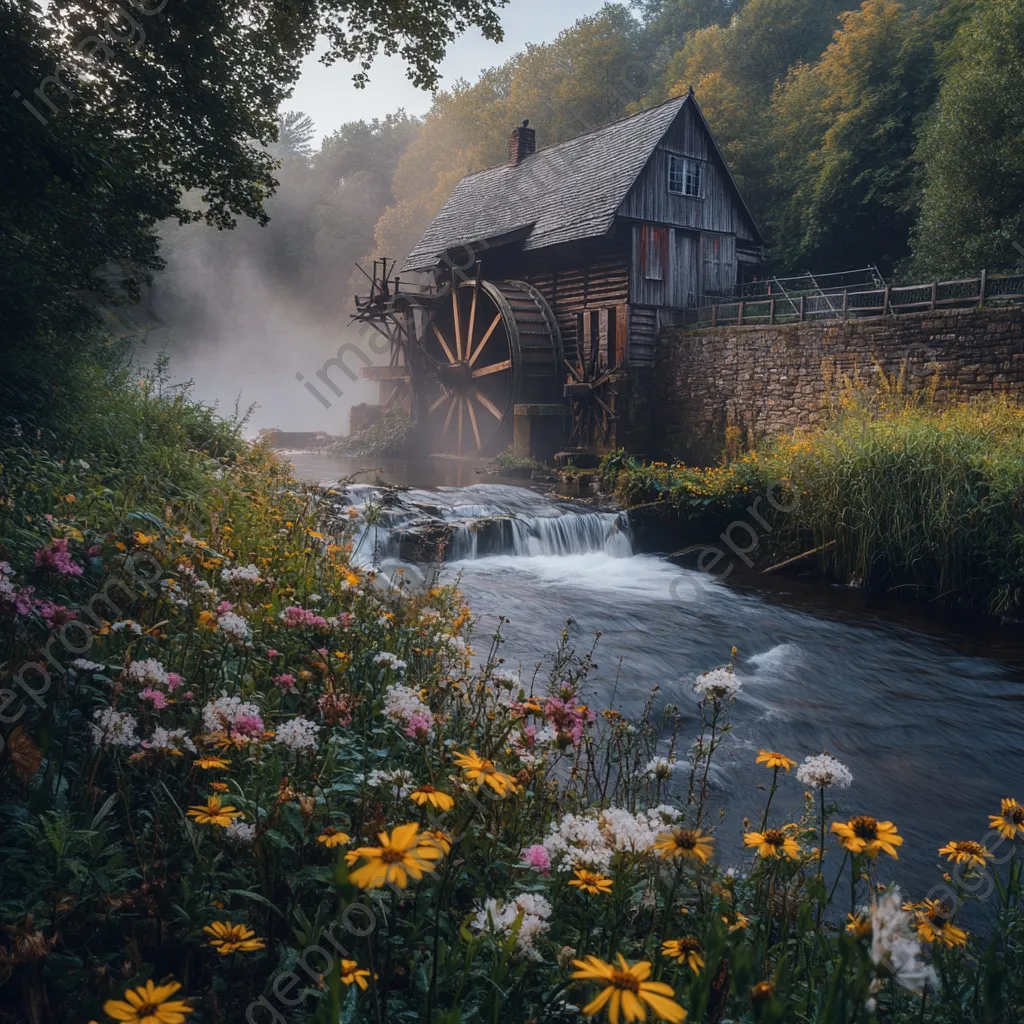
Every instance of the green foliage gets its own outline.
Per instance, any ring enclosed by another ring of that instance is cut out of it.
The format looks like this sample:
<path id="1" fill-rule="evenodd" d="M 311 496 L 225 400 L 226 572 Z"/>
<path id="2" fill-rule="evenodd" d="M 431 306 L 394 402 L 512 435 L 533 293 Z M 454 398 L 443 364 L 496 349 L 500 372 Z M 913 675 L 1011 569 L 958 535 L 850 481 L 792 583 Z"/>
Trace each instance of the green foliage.
<path id="1" fill-rule="evenodd" d="M 907 396 L 894 380 L 880 393 L 849 387 L 831 423 L 821 429 L 767 441 L 754 451 L 710 469 L 664 464 L 624 464 L 615 477 L 618 497 L 626 506 L 661 502 L 690 541 L 712 541 L 723 524 L 740 518 L 752 523 L 748 509 L 756 499 L 771 528 L 763 531 L 763 557 L 779 560 L 821 546 L 820 568 L 845 582 L 855 581 L 871 590 L 997 615 L 1020 615 L 1024 602 L 1024 409 L 1002 398 L 941 406 L 930 405 L 928 392 Z M 778 481 L 788 486 L 793 497 L 777 496 Z M 769 492 L 786 511 L 771 511 Z"/>
<path id="2" fill-rule="evenodd" d="M 373 455 L 382 456 L 408 454 L 414 449 L 417 438 L 417 433 L 412 422 L 404 411 L 396 409 L 387 412 L 377 421 L 345 437 L 340 438 L 332 447 L 332 451 L 348 455 Z"/>
<path id="3" fill-rule="evenodd" d="M 1013 243 L 1024 244 L 1024 215 L 1020 201 L 1024 183 L 1024 5 L 1017 0 L 977 3 L 945 52 L 941 93 L 920 146 L 925 175 L 920 218 L 914 237 L 914 269 L 917 273 L 940 277 L 1019 267 L 1024 261 Z"/>

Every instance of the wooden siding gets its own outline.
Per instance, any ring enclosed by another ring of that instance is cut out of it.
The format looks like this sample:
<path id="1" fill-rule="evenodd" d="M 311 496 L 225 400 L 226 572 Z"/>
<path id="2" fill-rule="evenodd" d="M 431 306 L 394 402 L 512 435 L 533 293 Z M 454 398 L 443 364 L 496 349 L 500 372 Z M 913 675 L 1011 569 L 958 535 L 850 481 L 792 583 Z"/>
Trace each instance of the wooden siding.
<path id="1" fill-rule="evenodd" d="M 737 279 L 736 250 L 736 240 L 734 235 L 703 233 L 700 240 L 701 261 L 700 276 L 701 290 L 700 294 L 705 296 L 730 294 Z"/>
<path id="2" fill-rule="evenodd" d="M 753 241 L 756 237 L 754 227 L 745 211 L 711 138 L 692 106 L 688 104 L 683 107 L 619 209 L 619 215 L 634 220 L 687 228 L 733 234 L 744 240 Z M 703 161 L 703 198 L 693 198 L 668 192 L 670 155 L 688 156 Z"/>
<path id="3" fill-rule="evenodd" d="M 633 250 L 630 286 L 630 302 L 641 305 L 682 309 L 693 307 L 703 293 L 701 279 L 701 237 L 695 232 L 662 226 L 634 224 L 633 229 Z M 658 254 L 660 262 L 652 274 L 651 259 L 653 252 Z"/>
<path id="4" fill-rule="evenodd" d="M 631 366 L 647 367 L 655 365 L 656 341 L 658 329 L 658 311 L 654 308 L 632 305 L 629 309 L 629 362 Z"/>

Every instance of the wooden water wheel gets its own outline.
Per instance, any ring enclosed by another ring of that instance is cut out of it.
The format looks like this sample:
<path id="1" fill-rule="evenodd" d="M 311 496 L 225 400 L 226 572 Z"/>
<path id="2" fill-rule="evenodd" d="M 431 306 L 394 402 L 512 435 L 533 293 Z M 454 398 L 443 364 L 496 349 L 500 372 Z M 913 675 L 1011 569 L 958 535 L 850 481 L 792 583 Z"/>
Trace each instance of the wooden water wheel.
<path id="1" fill-rule="evenodd" d="M 420 423 L 425 423 L 434 451 L 460 455 L 470 452 L 497 452 L 511 441 L 513 412 L 516 404 L 547 403 L 559 400 L 558 385 L 563 358 L 561 335 L 551 307 L 534 287 L 522 281 L 488 282 L 480 280 L 464 281 L 442 296 L 422 333 L 419 346 L 426 372 L 413 378 Z"/>
<path id="2" fill-rule="evenodd" d="M 623 378 L 621 371 L 600 366 L 595 352 L 592 356 L 583 353 L 581 348 L 581 353 L 576 363 L 565 361 L 569 376 L 563 390 L 564 396 L 570 400 L 572 421 L 569 450 L 584 452 L 599 451 L 614 446 L 616 440 L 617 406 L 619 385 Z"/>

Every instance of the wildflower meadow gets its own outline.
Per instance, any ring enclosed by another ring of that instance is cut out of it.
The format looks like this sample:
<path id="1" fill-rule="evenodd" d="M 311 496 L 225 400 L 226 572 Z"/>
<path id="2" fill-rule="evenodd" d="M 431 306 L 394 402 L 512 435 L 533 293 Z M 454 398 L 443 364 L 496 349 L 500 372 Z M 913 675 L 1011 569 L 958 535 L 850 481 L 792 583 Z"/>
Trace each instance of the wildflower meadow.
<path id="1" fill-rule="evenodd" d="M 900 822 L 878 821 L 857 797 L 857 778 L 827 751 L 760 751 L 764 812 L 747 824 L 719 815 L 711 767 L 730 736 L 730 712 L 745 696 L 729 650 L 699 678 L 664 681 L 675 704 L 662 706 L 654 693 L 637 721 L 581 699 L 594 657 L 564 638 L 542 674 L 522 675 L 502 659 L 502 635 L 481 635 L 459 592 L 437 575 L 359 567 L 349 558 L 360 521 L 338 488 L 300 487 L 272 454 L 177 396 L 113 389 L 114 398 L 142 429 L 88 434 L 75 451 L 14 440 L 3 451 L 0 478 L 0 851 L 0 1022 L 147 1024 L 580 1021 L 1016 1022 L 1024 1018 L 1024 911 L 1021 907 L 1022 795 L 977 812 L 982 843 L 958 835 L 934 855 L 948 870 L 943 900 L 879 883 L 875 867 L 903 850 Z M 781 819 L 772 807 L 783 786 L 805 793 L 801 815 Z M 742 838 L 744 856 L 727 862 L 718 854 L 723 833 Z M 967 927 L 962 915 L 975 902 L 984 927 Z"/>

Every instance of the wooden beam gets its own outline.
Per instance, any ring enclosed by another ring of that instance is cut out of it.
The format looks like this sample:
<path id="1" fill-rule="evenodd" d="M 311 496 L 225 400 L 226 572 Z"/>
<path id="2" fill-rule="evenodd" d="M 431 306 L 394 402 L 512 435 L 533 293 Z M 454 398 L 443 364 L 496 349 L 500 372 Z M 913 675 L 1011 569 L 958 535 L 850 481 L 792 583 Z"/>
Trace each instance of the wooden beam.
<path id="1" fill-rule="evenodd" d="M 453 355 L 445 339 L 436 325 L 434 325 L 433 328 L 435 334 L 444 351 L 448 358 L 450 363 L 454 365 L 458 360 Z"/>
<path id="2" fill-rule="evenodd" d="M 459 289 L 456 285 L 452 292 L 455 339 L 457 359 L 452 360 L 453 363 L 462 360 L 462 344 L 460 314 L 460 308 L 458 299 Z"/>
<path id="3" fill-rule="evenodd" d="M 482 442 L 475 413 L 472 398 L 467 396 L 466 403 L 473 432 L 476 442 L 477 450 L 482 449 Z"/>
<path id="4" fill-rule="evenodd" d="M 478 390 L 474 390 L 473 396 L 492 416 L 500 421 L 502 418 L 502 412 L 488 399 Z"/>
<path id="5" fill-rule="evenodd" d="M 472 372 L 472 378 L 477 378 L 512 369 L 512 360 L 506 360 L 501 362 L 477 369 Z"/>
<path id="6" fill-rule="evenodd" d="M 501 313 L 499 312 L 495 317 L 479 344 L 468 360 L 469 366 L 473 366 L 482 352 L 484 347 L 490 339 L 493 333 L 501 322 Z"/>

